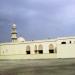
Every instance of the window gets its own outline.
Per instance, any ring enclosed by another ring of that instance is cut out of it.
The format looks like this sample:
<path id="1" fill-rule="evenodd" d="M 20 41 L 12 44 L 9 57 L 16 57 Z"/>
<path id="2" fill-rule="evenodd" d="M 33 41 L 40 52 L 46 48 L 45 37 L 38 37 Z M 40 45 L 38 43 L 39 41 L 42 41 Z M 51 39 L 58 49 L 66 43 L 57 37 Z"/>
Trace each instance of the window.
<path id="1" fill-rule="evenodd" d="M 30 46 L 27 46 L 26 49 L 26 54 L 31 54 L 30 50 Z"/>
<path id="2" fill-rule="evenodd" d="M 50 44 L 49 47 L 49 53 L 54 53 L 55 49 L 53 44 Z"/>
<path id="3" fill-rule="evenodd" d="M 43 54 L 43 50 L 38 50 L 39 55 L 40 54 Z"/>
<path id="4" fill-rule="evenodd" d="M 52 50 L 49 50 L 49 53 L 54 53 L 54 52 L 53 48 Z"/>
<path id="5" fill-rule="evenodd" d="M 61 42 L 61 44 L 66 44 L 66 42 Z"/>
<path id="6" fill-rule="evenodd" d="M 35 54 L 37 54 L 37 52 L 39 51 L 35 50 Z"/>
<path id="7" fill-rule="evenodd" d="M 71 40 L 69 43 L 71 44 Z"/>
<path id="8" fill-rule="evenodd" d="M 41 45 L 39 45 L 38 49 L 38 53 L 41 54 L 43 54 L 43 46 Z"/>
<path id="9" fill-rule="evenodd" d="M 30 54 L 30 51 L 26 51 L 26 54 Z"/>

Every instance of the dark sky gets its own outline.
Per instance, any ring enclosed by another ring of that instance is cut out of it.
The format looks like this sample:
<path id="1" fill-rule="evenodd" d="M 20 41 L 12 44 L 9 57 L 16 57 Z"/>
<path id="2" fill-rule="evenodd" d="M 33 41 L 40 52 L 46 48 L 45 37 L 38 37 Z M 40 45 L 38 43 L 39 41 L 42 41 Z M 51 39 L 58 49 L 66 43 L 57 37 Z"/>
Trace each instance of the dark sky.
<path id="1" fill-rule="evenodd" d="M 67 36 L 74 36 L 75 34 L 75 0 L 0 0 L 0 40 L 1 42 L 5 42 L 10 40 L 10 36 L 11 26 L 14 22 L 17 26 L 17 31 L 19 36 L 23 36 L 26 39 L 31 40 L 40 39 L 44 39 L 52 37 Z"/>

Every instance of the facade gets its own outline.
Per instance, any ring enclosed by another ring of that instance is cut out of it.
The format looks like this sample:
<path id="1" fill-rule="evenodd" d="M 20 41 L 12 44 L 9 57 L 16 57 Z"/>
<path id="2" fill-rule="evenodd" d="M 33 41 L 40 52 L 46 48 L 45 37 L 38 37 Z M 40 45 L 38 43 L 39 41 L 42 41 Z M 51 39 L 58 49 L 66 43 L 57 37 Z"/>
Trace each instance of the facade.
<path id="1" fill-rule="evenodd" d="M 17 38 L 16 26 L 14 23 L 12 27 L 11 36 L 12 42 L 6 43 L 1 43 L 0 46 L 0 59 L 49 59 L 53 58 L 51 59 L 55 58 L 53 59 L 58 58 L 75 58 L 75 39 L 74 35 L 73 37 L 62 37 L 54 39 L 39 40 L 35 40 L 27 41 L 22 37 Z"/>

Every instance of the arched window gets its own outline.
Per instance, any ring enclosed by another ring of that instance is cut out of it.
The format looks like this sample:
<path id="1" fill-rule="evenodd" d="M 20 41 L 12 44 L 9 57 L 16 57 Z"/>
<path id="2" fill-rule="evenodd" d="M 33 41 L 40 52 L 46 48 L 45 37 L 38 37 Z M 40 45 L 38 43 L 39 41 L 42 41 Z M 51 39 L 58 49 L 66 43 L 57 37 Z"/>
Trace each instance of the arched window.
<path id="1" fill-rule="evenodd" d="M 30 54 L 30 46 L 27 46 L 26 49 L 26 54 Z"/>
<path id="2" fill-rule="evenodd" d="M 39 54 L 43 54 L 43 47 L 44 46 L 40 45 L 38 47 L 38 52 Z"/>
<path id="3" fill-rule="evenodd" d="M 53 44 L 50 44 L 49 47 L 49 53 L 54 53 L 54 48 Z"/>
<path id="4" fill-rule="evenodd" d="M 37 46 L 35 44 L 34 51 L 36 55 L 38 51 L 37 50 Z"/>

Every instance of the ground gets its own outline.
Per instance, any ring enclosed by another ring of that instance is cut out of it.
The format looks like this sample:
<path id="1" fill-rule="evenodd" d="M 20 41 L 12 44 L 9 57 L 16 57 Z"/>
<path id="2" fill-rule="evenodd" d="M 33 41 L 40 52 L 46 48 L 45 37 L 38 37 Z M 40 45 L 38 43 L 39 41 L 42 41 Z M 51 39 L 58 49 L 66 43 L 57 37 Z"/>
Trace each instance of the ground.
<path id="1" fill-rule="evenodd" d="M 75 75 L 75 59 L 47 59 L 45 60 L 0 60 L 0 75 Z"/>

